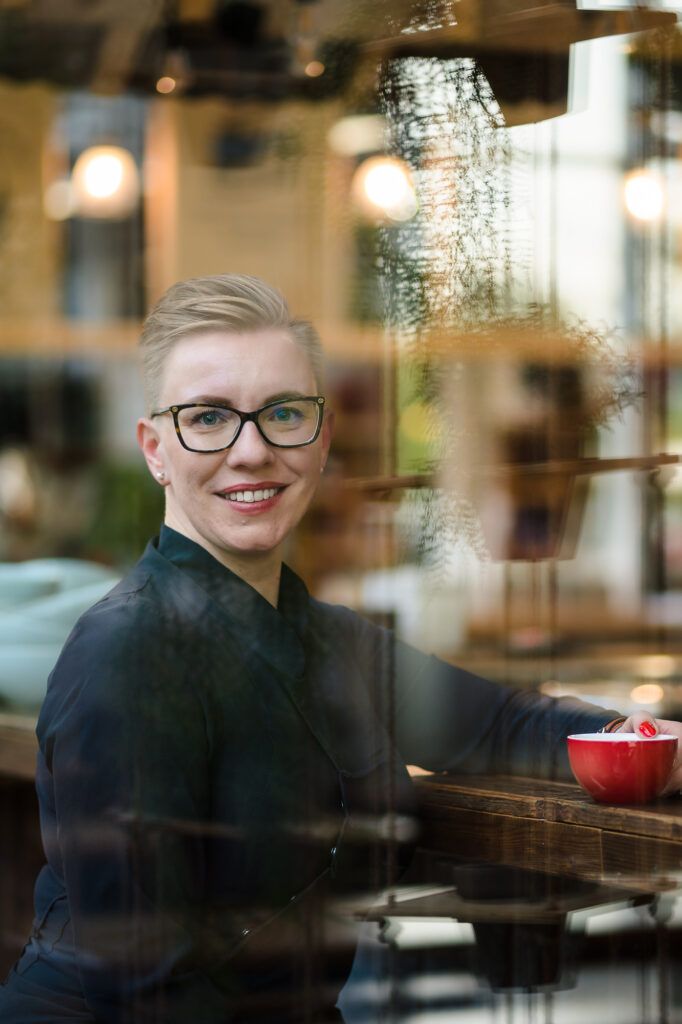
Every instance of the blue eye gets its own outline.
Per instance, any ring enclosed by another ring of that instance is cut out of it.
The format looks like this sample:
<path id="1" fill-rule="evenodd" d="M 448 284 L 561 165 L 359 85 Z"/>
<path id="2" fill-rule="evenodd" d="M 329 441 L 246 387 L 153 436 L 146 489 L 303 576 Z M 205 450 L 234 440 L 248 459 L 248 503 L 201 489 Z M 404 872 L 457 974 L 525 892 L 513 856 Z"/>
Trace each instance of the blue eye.
<path id="1" fill-rule="evenodd" d="M 225 424 L 227 417 L 227 411 L 216 408 L 206 408 L 204 409 L 194 410 L 190 420 L 190 426 L 197 428 L 206 428 L 208 429 L 221 426 Z"/>
<path id="2" fill-rule="evenodd" d="M 289 406 L 278 406 L 270 413 L 270 418 L 273 422 L 284 424 L 294 422 L 300 419 L 302 415 L 299 409 Z"/>

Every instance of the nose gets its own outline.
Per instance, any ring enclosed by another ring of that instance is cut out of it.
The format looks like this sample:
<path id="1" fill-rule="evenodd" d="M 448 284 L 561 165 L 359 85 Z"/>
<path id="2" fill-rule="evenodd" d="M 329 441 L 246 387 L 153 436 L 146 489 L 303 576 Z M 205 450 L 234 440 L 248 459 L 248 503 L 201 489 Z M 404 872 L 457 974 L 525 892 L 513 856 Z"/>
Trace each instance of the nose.
<path id="1" fill-rule="evenodd" d="M 254 422 L 245 422 L 236 441 L 226 452 L 226 463 L 232 467 L 241 466 L 259 466 L 272 462 L 274 458 L 274 452 L 261 435 Z"/>

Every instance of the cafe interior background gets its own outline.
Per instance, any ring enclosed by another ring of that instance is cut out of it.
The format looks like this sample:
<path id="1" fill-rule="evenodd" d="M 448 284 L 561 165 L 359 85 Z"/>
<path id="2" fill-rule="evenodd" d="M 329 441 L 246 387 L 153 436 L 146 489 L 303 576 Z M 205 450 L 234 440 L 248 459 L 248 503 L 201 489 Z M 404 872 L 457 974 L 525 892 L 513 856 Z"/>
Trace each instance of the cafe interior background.
<path id="1" fill-rule="evenodd" d="M 498 681 L 666 717 L 682 717 L 682 263 L 682 43 L 675 0 L 634 7 L 626 1 L 386 0 L 0 0 L 0 700 L 0 929 L 3 972 L 19 952 L 30 922 L 30 879 L 40 862 L 29 756 L 30 736 L 50 668 L 73 623 L 136 559 L 161 520 L 161 496 L 135 447 L 134 424 L 144 407 L 134 351 L 144 310 L 176 279 L 228 271 L 256 274 L 277 285 L 321 333 L 329 358 L 327 397 L 336 414 L 335 449 L 316 501 L 287 556 L 317 597 L 354 607 L 424 649 Z M 486 892 L 488 917 L 470 914 L 386 915 L 364 947 L 343 1009 L 349 1021 L 472 1022 L 599 1019 L 627 1022 L 682 1020 L 679 962 L 682 916 L 673 873 L 624 893 L 573 878 L 539 886 L 520 848 L 505 885 Z"/>

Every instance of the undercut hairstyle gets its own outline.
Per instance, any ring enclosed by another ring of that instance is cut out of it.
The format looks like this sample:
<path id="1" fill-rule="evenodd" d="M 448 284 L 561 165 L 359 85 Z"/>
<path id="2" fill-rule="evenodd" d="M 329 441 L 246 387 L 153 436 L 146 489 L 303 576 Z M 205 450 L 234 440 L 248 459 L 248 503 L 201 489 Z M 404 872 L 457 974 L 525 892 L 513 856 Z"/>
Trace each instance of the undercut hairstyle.
<path id="1" fill-rule="evenodd" d="M 218 331 L 241 333 L 270 328 L 281 328 L 305 351 L 310 362 L 318 389 L 322 388 L 324 355 L 318 333 L 309 321 L 292 318 L 285 297 L 276 289 L 257 277 L 238 274 L 226 274 L 189 279 L 177 283 L 167 290 L 145 320 L 139 346 L 141 356 L 144 387 L 148 410 L 153 411 L 158 405 L 164 366 L 169 353 L 177 342 L 192 335 Z"/>

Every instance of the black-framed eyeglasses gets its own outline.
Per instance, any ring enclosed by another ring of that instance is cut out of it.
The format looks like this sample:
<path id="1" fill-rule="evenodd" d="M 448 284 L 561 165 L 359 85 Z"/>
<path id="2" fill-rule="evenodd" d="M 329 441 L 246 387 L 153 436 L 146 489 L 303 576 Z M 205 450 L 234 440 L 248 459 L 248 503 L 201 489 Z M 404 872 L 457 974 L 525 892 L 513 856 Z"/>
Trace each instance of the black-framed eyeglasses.
<path id="1" fill-rule="evenodd" d="M 279 399 L 251 412 L 244 412 L 225 405 L 197 403 L 174 405 L 151 413 L 152 418 L 170 412 L 173 417 L 176 433 L 181 444 L 188 451 L 202 453 L 218 452 L 230 448 L 237 440 L 245 423 L 253 422 L 264 440 L 270 445 L 280 448 L 295 448 L 312 444 L 318 437 L 322 423 L 325 398 L 321 396 L 305 396 Z"/>

